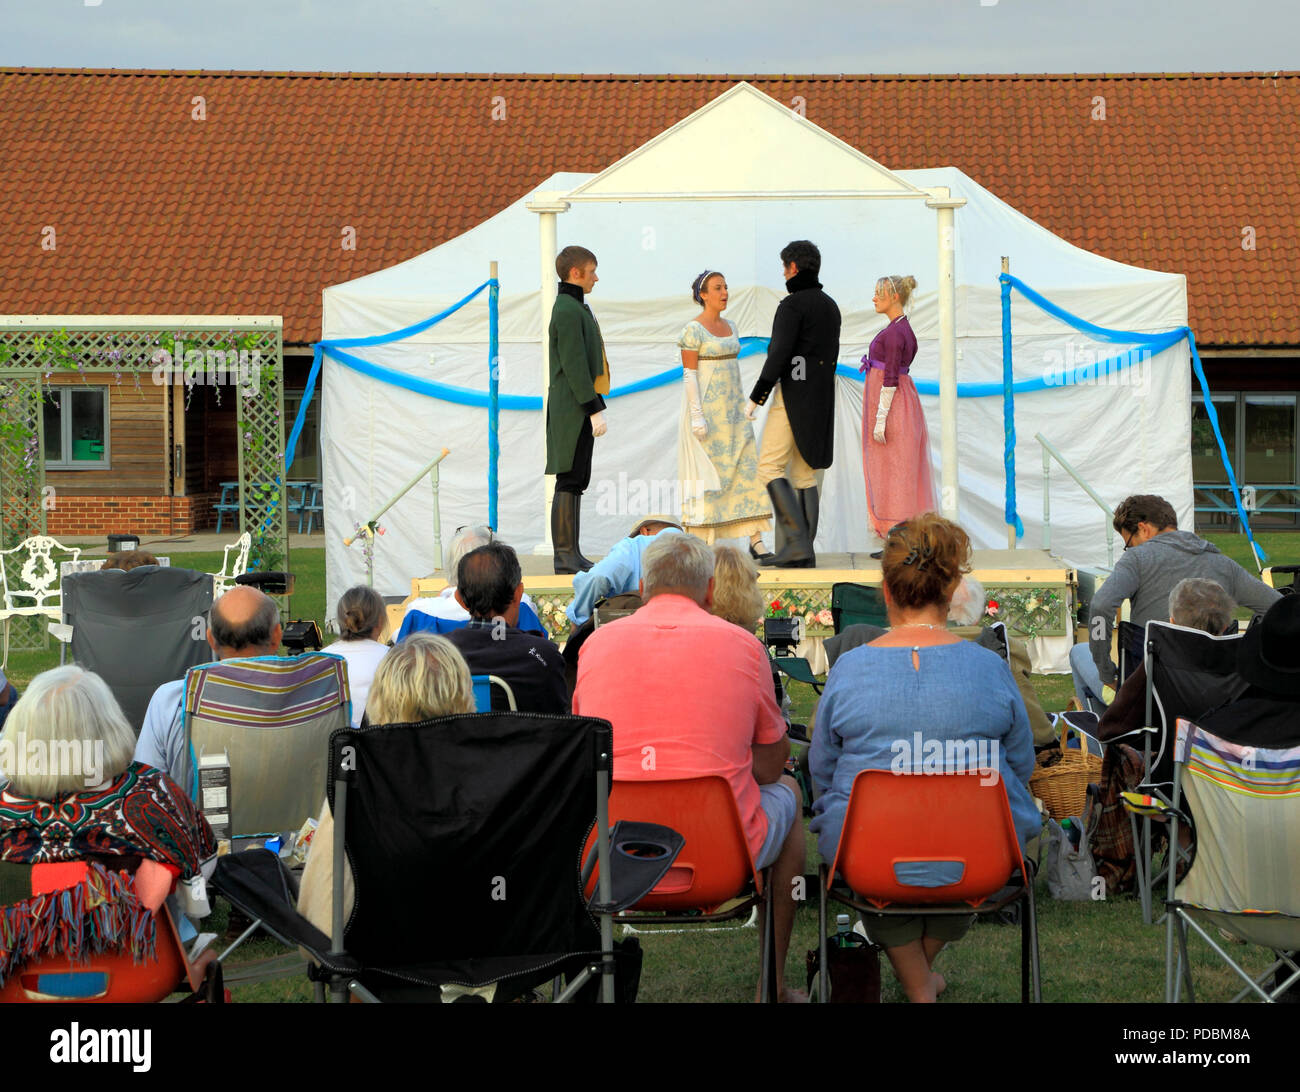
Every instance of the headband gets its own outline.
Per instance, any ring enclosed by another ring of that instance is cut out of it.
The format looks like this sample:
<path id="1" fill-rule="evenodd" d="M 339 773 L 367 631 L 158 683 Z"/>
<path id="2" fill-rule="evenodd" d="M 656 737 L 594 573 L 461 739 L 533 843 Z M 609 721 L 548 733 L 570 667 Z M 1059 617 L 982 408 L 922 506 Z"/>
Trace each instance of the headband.
<path id="1" fill-rule="evenodd" d="M 702 296 L 701 291 L 708 278 L 715 274 L 717 271 L 707 269 L 699 275 L 692 284 L 692 295 L 695 302 L 702 305 Z"/>

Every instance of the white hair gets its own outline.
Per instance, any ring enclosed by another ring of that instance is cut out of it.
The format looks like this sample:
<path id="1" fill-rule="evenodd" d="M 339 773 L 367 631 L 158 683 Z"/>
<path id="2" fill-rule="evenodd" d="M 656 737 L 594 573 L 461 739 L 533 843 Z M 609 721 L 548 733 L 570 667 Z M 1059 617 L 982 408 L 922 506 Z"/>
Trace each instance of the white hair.
<path id="1" fill-rule="evenodd" d="M 449 544 L 445 570 L 449 584 L 454 586 L 461 559 L 473 550 L 489 544 L 496 540 L 491 528 L 486 525 L 466 526 L 456 533 Z"/>
<path id="2" fill-rule="evenodd" d="M 1218 582 L 1205 579 L 1187 578 L 1175 585 L 1170 594 L 1169 613 L 1171 619 L 1175 624 L 1202 630 L 1213 635 L 1223 634 L 1231 622 L 1236 603 Z"/>
<path id="3" fill-rule="evenodd" d="M 657 594 L 673 592 L 687 595 L 702 606 L 708 590 L 708 584 L 714 573 L 714 553 L 702 540 L 690 534 L 661 531 L 654 541 L 645 551 L 642 561 L 642 576 L 643 598 L 648 599 Z"/>
<path id="4" fill-rule="evenodd" d="M 136 743 L 135 734 L 107 684 L 97 675 L 73 664 L 46 671 L 36 676 L 11 711 L 0 734 L 0 773 L 8 777 L 15 793 L 43 801 L 65 794 L 80 791 L 117 777 L 131 764 Z"/>
<path id="5" fill-rule="evenodd" d="M 986 600 L 985 590 L 981 582 L 969 575 L 964 575 L 950 601 L 948 620 L 959 626 L 970 626 L 979 624 L 985 610 Z"/>

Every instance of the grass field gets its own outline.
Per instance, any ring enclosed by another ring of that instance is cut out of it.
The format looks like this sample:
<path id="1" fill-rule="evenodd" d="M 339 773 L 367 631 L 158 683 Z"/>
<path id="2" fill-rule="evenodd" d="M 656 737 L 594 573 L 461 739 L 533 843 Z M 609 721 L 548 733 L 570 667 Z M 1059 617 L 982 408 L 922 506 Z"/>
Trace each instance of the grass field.
<path id="1" fill-rule="evenodd" d="M 1040 877 L 1038 899 L 1044 1000 L 1056 1002 L 1156 1002 L 1163 998 L 1165 928 L 1143 925 L 1137 900 L 1126 896 L 1100 902 L 1062 903 L 1051 899 Z M 645 956 L 640 999 L 649 1002 L 744 1002 L 752 999 L 756 979 L 758 931 L 748 928 L 722 932 L 641 937 Z M 1019 996 L 1019 930 L 1014 927 L 980 923 L 941 955 L 936 967 L 949 979 L 945 1002 L 1015 1001 Z M 298 549 L 291 560 L 298 582 L 290 612 L 294 618 L 326 619 L 323 549 Z M 1198 999 L 1224 1001 L 1236 994 L 1237 981 L 1205 946 L 1193 939 L 1193 963 Z M 281 980 L 232 985 L 235 1001 L 289 1002 L 310 1000 L 310 990 L 303 973 Z M 798 912 L 787 968 L 790 984 L 802 985 L 805 952 L 817 946 L 816 888 L 809 887 L 810 902 Z M 229 973 L 235 980 L 285 956 L 284 950 L 269 940 L 247 944 L 232 960 Z M 21 689 L 38 672 L 58 664 L 57 650 L 11 654 L 7 673 Z M 1037 676 L 1032 681 L 1046 711 L 1062 710 L 1072 693 L 1069 676 Z M 1258 537 L 1275 564 L 1300 562 L 1300 535 L 1268 534 Z M 1210 535 L 1223 552 L 1251 568 L 1249 549 L 1243 536 Z M 173 563 L 211 571 L 221 566 L 218 553 L 173 554 Z M 810 723 L 815 708 L 811 688 L 794 685 L 795 718 Z M 1231 952 L 1262 968 L 1266 953 L 1229 943 Z M 901 1001 L 901 994 L 888 970 L 883 971 L 884 1001 Z M 224 931 L 227 909 L 220 904 L 204 928 Z M 815 873 L 819 856 L 809 836 L 808 872 Z"/>
<path id="2" fill-rule="evenodd" d="M 1102 902 L 1064 903 L 1050 899 L 1042 879 L 1036 889 L 1044 1002 L 1108 1002 L 1151 1003 L 1163 1001 L 1165 928 L 1143 925 L 1137 900 L 1127 897 Z M 752 1002 L 757 979 L 758 931 L 752 927 L 723 932 L 641 936 L 644 963 L 639 1000 L 646 1002 Z M 949 980 L 944 1002 L 982 1003 L 1019 1001 L 1019 927 L 981 922 L 941 954 L 935 966 Z M 1197 938 L 1191 938 L 1193 974 L 1198 1001 L 1228 1001 L 1235 995 L 1241 983 Z M 283 979 L 232 986 L 233 999 L 240 1002 L 307 1002 L 312 994 L 304 972 L 298 971 Z M 816 948 L 818 931 L 815 889 L 809 886 L 810 902 L 798 912 L 787 967 L 789 984 L 803 986 L 806 953 Z M 231 977 L 257 971 L 264 963 L 283 956 L 285 950 L 270 940 L 247 945 L 230 962 Z M 1249 968 L 1263 969 L 1268 962 L 1265 950 L 1220 941 Z M 882 1001 L 903 1002 L 902 993 L 882 960 Z M 204 928 L 222 927 L 225 911 L 219 908 Z M 816 862 L 815 850 L 810 849 L 810 862 Z M 830 905 L 832 928 L 836 906 Z"/>

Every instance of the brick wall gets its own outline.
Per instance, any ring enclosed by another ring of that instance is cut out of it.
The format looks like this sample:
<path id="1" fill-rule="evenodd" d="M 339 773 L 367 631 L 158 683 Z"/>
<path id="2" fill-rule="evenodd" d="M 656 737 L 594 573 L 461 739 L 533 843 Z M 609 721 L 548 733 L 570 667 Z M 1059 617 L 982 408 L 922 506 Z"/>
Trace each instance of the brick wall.
<path id="1" fill-rule="evenodd" d="M 188 534 L 215 526 L 214 496 L 207 494 L 181 497 L 149 496 L 69 496 L 61 493 L 56 495 L 54 507 L 46 513 L 48 533 L 54 536 L 106 536 L 110 534 L 135 534 L 141 536 Z"/>

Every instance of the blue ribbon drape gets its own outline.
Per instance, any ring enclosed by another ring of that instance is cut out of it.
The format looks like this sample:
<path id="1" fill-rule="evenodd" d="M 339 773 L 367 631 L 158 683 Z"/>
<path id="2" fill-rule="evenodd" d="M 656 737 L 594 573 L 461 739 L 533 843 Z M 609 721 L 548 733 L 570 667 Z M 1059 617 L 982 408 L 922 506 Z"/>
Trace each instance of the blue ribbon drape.
<path id="1" fill-rule="evenodd" d="M 489 425 L 488 434 L 489 440 L 488 525 L 495 530 L 501 526 L 498 521 L 499 463 L 499 353 L 498 328 L 499 284 L 493 278 L 489 292 L 489 408 L 488 413 Z"/>
<path id="2" fill-rule="evenodd" d="M 1230 486 L 1239 519 L 1256 556 L 1261 562 L 1267 560 L 1267 554 L 1256 544 L 1240 495 L 1240 491 L 1225 445 L 1207 381 L 1190 327 L 1185 326 L 1159 334 L 1148 334 L 1104 328 L 1086 321 L 1058 306 L 1011 274 L 1001 273 L 1000 280 L 1005 295 L 1012 286 L 1037 307 L 1075 329 L 1097 340 L 1138 346 L 1138 359 L 1161 352 L 1185 338 L 1188 342 L 1194 373 L 1200 386 L 1203 400 Z M 1135 350 L 1130 349 L 1128 353 L 1085 368 L 1089 375 L 1108 374 L 1113 363 L 1119 362 L 1119 368 L 1135 362 L 1131 359 Z M 1009 319 L 1004 315 L 1004 353 L 1010 340 Z M 1017 383 L 1015 389 L 1022 390 L 1022 384 Z"/>
<path id="3" fill-rule="evenodd" d="M 1001 381 L 957 384 L 958 398 L 1002 397 L 1004 401 L 1004 455 L 1007 483 L 1005 518 L 1016 526 L 1017 537 L 1023 536 L 1023 524 L 1017 513 L 1014 482 L 1014 395 L 1096 381 L 1096 377 L 1118 373 L 1187 339 L 1194 368 L 1243 528 L 1260 560 L 1268 560 L 1253 538 L 1192 333 L 1188 326 L 1154 335 L 1110 329 L 1095 325 L 1061 308 L 1011 274 L 999 275 L 1003 302 L 1003 377 Z M 325 355 L 344 366 L 382 382 L 447 402 L 487 410 L 541 411 L 541 397 L 497 393 L 498 364 L 494 322 L 490 334 L 489 350 L 493 369 L 487 393 L 409 375 L 371 363 L 346 349 L 388 344 L 427 330 L 468 304 L 482 292 L 490 287 L 489 310 L 494 310 L 498 281 L 485 281 L 458 302 L 427 319 L 391 333 L 354 338 L 322 340 L 313 345 L 313 360 L 305 392 L 286 446 L 286 469 L 291 468 Z M 1040 309 L 1082 333 L 1099 341 L 1136 346 L 1106 359 L 1066 371 L 1015 381 L 1011 375 L 1009 296 L 1012 287 Z M 608 399 L 637 394 L 674 383 L 684 375 L 680 365 L 610 391 Z M 770 338 L 741 337 L 740 359 L 766 352 Z M 916 379 L 917 393 L 938 396 L 938 380 Z M 856 367 L 838 364 L 836 374 L 861 383 L 864 377 Z M 495 426 L 490 425 L 489 447 L 497 437 Z M 489 520 L 495 524 L 490 503 Z"/>
<path id="4" fill-rule="evenodd" d="M 1013 528 L 1017 540 L 1024 537 L 1024 525 L 1017 512 L 1015 456 L 1016 437 L 1014 407 L 1014 383 L 1011 341 L 1011 324 L 1010 283 L 1004 280 L 1001 285 L 1001 320 L 1003 344 L 1003 405 L 1004 427 L 1004 474 L 1005 488 L 1004 521 Z"/>
<path id="5" fill-rule="evenodd" d="M 286 471 L 291 467 L 305 421 L 306 413 L 312 399 L 321 368 L 323 351 L 338 359 L 340 354 L 380 380 L 390 382 L 399 374 L 372 364 L 342 352 L 343 347 L 362 347 L 386 344 L 412 336 L 432 327 L 469 303 L 484 290 L 498 282 L 489 280 L 480 285 L 459 301 L 436 315 L 394 332 L 364 337 L 324 340 L 313 344 L 313 361 L 301 404 L 286 446 Z M 443 384 L 432 384 L 443 389 Z M 450 392 L 458 389 L 447 387 Z"/>

